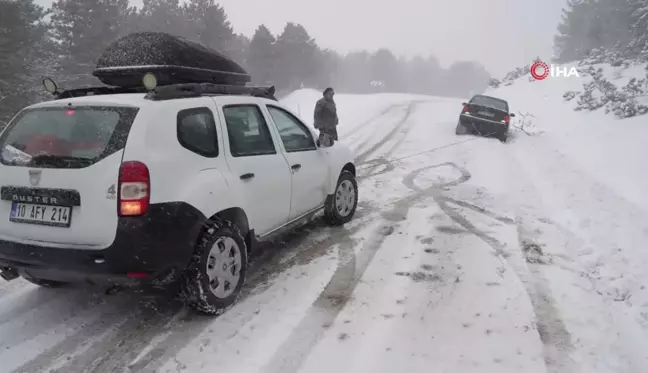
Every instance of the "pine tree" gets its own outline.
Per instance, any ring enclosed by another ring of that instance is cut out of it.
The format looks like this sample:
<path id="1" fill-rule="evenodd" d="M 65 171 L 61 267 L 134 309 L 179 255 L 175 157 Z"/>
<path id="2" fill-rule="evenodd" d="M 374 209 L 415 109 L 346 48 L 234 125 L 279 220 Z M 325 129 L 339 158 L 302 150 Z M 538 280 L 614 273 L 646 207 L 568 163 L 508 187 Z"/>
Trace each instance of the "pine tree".
<path id="1" fill-rule="evenodd" d="M 568 0 L 567 8 L 563 10 L 562 21 L 558 27 L 558 34 L 554 39 L 554 45 L 556 60 L 558 62 L 566 62 L 585 57 L 590 52 L 587 43 L 590 31 L 590 24 L 594 18 L 592 0 Z"/>
<path id="2" fill-rule="evenodd" d="M 292 90 L 300 87 L 311 77 L 317 72 L 317 57 L 318 47 L 315 41 L 308 33 L 302 25 L 294 23 L 288 23 L 285 27 L 282 33 L 277 39 L 276 44 L 277 48 L 279 65 L 276 74 L 276 80 L 281 87 Z"/>
<path id="3" fill-rule="evenodd" d="M 593 10 L 595 15 L 592 27 L 596 27 L 597 31 L 597 37 L 594 41 L 594 47 L 612 51 L 617 51 L 626 46 L 630 41 L 632 37 L 629 26 L 631 25 L 632 10 L 630 6 L 630 0 L 598 0 L 594 2 Z"/>
<path id="4" fill-rule="evenodd" d="M 128 18 L 132 11 L 129 7 L 128 0 L 58 0 L 53 3 L 51 20 L 55 39 L 59 42 L 61 53 L 64 57 L 63 72 L 71 81 L 72 85 L 98 83 L 90 74 L 96 65 L 97 60 L 107 46 L 117 38 L 127 33 Z"/>
<path id="5" fill-rule="evenodd" d="M 346 92 L 357 93 L 365 93 L 370 92 L 372 79 L 371 64 L 371 56 L 369 52 L 365 51 L 361 51 L 359 52 L 353 52 L 346 55 L 342 58 L 338 72 L 338 89 Z"/>
<path id="6" fill-rule="evenodd" d="M 247 51 L 250 45 L 251 39 L 243 34 L 239 33 L 234 35 L 227 52 L 231 58 L 242 66 L 247 69 L 249 68 L 246 63 Z"/>
<path id="7" fill-rule="evenodd" d="M 430 93 L 432 86 L 432 76 L 431 65 L 423 58 L 418 55 L 407 63 L 406 68 L 407 91 L 412 93 L 423 94 Z"/>
<path id="8" fill-rule="evenodd" d="M 475 91 L 481 91 L 487 87 L 491 77 L 484 68 L 483 66 L 478 63 L 470 61 L 459 61 L 454 63 L 449 67 L 444 75 L 446 90 L 445 95 L 455 97 L 466 97 Z"/>
<path id="9" fill-rule="evenodd" d="M 230 56 L 238 48 L 234 45 L 235 37 L 234 32 L 223 7 L 214 3 L 214 0 L 189 0 L 185 6 L 184 13 L 186 21 L 193 26 L 197 41 L 205 46 L 222 52 Z"/>
<path id="10" fill-rule="evenodd" d="M 631 23 L 630 30 L 633 36 L 633 40 L 629 44 L 630 50 L 634 56 L 638 56 L 644 60 L 648 60 L 648 0 L 630 0 L 631 18 Z"/>
<path id="11" fill-rule="evenodd" d="M 195 26 L 188 22 L 183 6 L 180 5 L 180 0 L 143 0 L 143 5 L 141 9 L 137 14 L 134 24 L 134 31 L 146 31 L 163 32 L 193 40 L 197 38 Z"/>
<path id="12" fill-rule="evenodd" d="M 402 88 L 402 72 L 401 67 L 395 55 L 390 50 L 383 48 L 374 53 L 371 60 L 372 81 L 384 81 L 385 89 L 391 92 L 399 92 Z"/>
<path id="13" fill-rule="evenodd" d="M 47 38 L 47 29 L 44 19 L 46 13 L 43 7 L 35 5 L 33 0 L 0 0 L 0 50 L 4 51 L 0 55 L 0 129 L 20 109 L 38 99 L 42 92 L 41 79 L 50 74 L 51 62 L 49 58 L 50 45 Z"/>
<path id="14" fill-rule="evenodd" d="M 276 46 L 276 39 L 265 25 L 260 25 L 256 30 L 250 42 L 247 52 L 246 63 L 249 68 L 254 82 L 261 84 L 274 84 L 275 75 L 278 69 L 278 56 Z"/>
<path id="15" fill-rule="evenodd" d="M 430 83 L 429 87 L 426 91 L 427 94 L 438 95 L 442 95 L 444 91 L 445 87 L 443 85 L 443 77 L 444 71 L 437 57 L 431 54 L 426 60 L 428 66 L 428 70 L 430 75 Z"/>
<path id="16" fill-rule="evenodd" d="M 558 27 L 558 34 L 555 38 L 555 53 L 557 62 L 564 62 L 581 59 L 588 56 L 594 49 L 599 50 L 623 52 L 631 41 L 633 35 L 629 27 L 632 17 L 632 8 L 629 3 L 636 0 L 569 0 L 567 9 L 563 10 L 563 18 L 561 23 Z"/>
<path id="17" fill-rule="evenodd" d="M 316 54 L 315 65 L 316 65 L 315 69 L 316 73 L 308 79 L 306 79 L 306 83 L 311 85 L 313 88 L 324 89 L 327 87 L 334 87 L 337 83 L 337 78 L 341 64 L 341 56 L 333 50 L 329 49 L 318 49 Z"/>

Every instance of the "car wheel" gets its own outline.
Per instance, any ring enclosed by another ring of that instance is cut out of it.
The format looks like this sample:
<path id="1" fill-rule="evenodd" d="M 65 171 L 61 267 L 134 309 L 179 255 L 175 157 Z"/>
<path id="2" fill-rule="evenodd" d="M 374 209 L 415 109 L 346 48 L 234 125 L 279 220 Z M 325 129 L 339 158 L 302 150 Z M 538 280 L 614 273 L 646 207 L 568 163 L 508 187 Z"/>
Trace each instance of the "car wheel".
<path id="1" fill-rule="evenodd" d="M 502 132 L 497 135 L 497 137 L 502 143 L 506 143 L 508 137 L 508 133 L 506 132 Z"/>
<path id="2" fill-rule="evenodd" d="M 49 288 L 59 288 L 68 285 L 68 283 L 64 282 L 36 278 L 24 273 L 20 275 L 27 281 L 31 283 L 42 287 Z"/>
<path id="3" fill-rule="evenodd" d="M 349 171 L 343 171 L 338 180 L 334 194 L 328 196 L 325 205 L 325 218 L 329 224 L 339 226 L 349 222 L 354 216 L 358 201 L 358 188 L 356 179 Z"/>
<path id="4" fill-rule="evenodd" d="M 460 123 L 457 123 L 456 129 L 455 132 L 456 135 L 462 135 L 467 133 L 468 132 L 467 128 Z"/>
<path id="5" fill-rule="evenodd" d="M 246 243 L 239 229 L 232 222 L 220 221 L 210 221 L 199 240 L 194 254 L 181 282 L 182 295 L 189 307 L 199 312 L 213 316 L 220 315 L 235 303 L 245 280 L 248 261 Z"/>

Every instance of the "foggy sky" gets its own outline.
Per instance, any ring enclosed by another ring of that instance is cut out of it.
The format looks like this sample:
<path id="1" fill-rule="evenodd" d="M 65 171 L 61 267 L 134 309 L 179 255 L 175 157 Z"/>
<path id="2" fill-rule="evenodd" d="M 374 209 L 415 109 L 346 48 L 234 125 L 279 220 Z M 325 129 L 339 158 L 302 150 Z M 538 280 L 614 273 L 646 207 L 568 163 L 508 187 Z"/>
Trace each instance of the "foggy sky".
<path id="1" fill-rule="evenodd" d="M 264 23 L 275 34 L 280 33 L 287 21 L 302 23 L 321 47 L 331 48 L 343 53 L 359 49 L 374 50 L 386 46 L 395 53 L 410 56 L 435 54 L 444 67 L 457 60 L 473 60 L 482 63 L 490 73 L 497 77 L 516 67 L 530 63 L 537 55 L 546 60 L 552 56 L 552 42 L 565 0 L 400 0 L 396 1 L 378 0 L 219 0 L 220 4 L 224 6 L 235 31 L 251 36 L 258 25 Z M 41 4 L 49 6 L 52 0 L 35 0 Z M 131 0 L 131 4 L 141 4 L 141 0 Z"/>

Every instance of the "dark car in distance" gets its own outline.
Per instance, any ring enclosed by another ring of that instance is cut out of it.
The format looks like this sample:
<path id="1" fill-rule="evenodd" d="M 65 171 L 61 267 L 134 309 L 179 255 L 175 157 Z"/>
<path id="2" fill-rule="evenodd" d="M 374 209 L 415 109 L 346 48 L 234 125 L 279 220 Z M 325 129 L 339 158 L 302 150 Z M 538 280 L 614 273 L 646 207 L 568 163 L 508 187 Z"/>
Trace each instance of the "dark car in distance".
<path id="1" fill-rule="evenodd" d="M 509 106 L 507 101 L 493 97 L 484 95 L 474 95 L 468 103 L 463 103 L 463 108 L 455 131 L 457 135 L 468 134 L 476 134 L 484 136 L 492 136 L 498 138 L 501 142 L 506 142 L 508 136 L 510 121 L 515 115 L 509 112 Z"/>

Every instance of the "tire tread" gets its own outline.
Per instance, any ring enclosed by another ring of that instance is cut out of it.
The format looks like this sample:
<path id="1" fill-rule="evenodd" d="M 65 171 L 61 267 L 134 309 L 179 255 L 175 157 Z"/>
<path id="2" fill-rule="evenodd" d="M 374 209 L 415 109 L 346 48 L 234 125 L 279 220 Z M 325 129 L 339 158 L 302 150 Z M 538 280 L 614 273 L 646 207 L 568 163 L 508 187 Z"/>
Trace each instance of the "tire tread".
<path id="1" fill-rule="evenodd" d="M 335 226 L 340 226 L 351 220 L 355 212 L 355 207 L 353 212 L 350 214 L 348 219 L 339 216 L 335 210 L 335 206 L 334 199 L 335 194 L 327 196 L 325 204 L 324 218 L 327 224 Z M 346 170 L 343 170 L 340 175 L 340 176 L 336 185 L 336 189 L 342 179 L 346 176 L 350 177 L 356 189 L 356 198 L 355 203 L 357 207 L 358 200 L 358 189 L 357 182 L 355 178 L 352 173 Z"/>
<path id="2" fill-rule="evenodd" d="M 242 254 L 246 257 L 242 262 L 247 266 L 247 244 L 240 230 L 236 225 L 229 221 L 216 218 L 214 218 L 207 222 L 199 239 L 194 253 L 180 281 L 180 292 L 188 307 L 206 315 L 217 316 L 222 314 L 232 307 L 237 301 L 240 291 L 236 293 L 233 300 L 228 304 L 221 306 L 210 304 L 202 294 L 210 290 L 204 289 L 200 280 L 201 273 L 199 268 L 204 251 L 209 249 L 214 240 L 214 236 L 218 231 L 227 230 L 232 234 L 237 241 L 243 245 L 240 249 Z M 245 272 L 242 273 L 243 279 L 239 286 L 243 286 L 245 282 Z"/>

